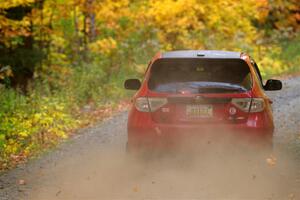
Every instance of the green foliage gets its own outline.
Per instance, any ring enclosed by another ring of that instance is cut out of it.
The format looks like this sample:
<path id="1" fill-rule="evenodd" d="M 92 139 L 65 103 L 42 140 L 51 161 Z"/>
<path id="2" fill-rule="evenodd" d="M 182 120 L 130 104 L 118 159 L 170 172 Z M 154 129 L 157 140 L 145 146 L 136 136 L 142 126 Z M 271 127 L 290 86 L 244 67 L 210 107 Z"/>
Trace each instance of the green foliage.
<path id="1" fill-rule="evenodd" d="M 281 46 L 282 48 L 282 54 L 280 55 L 280 59 L 282 59 L 288 66 L 288 70 L 295 72 L 300 70 L 300 34 L 297 34 L 299 35 L 295 38 L 291 40 L 289 40 L 283 41 Z"/>
<path id="2" fill-rule="evenodd" d="M 259 66 L 262 72 L 263 77 L 268 78 L 270 77 L 287 73 L 295 72 L 300 70 L 300 53 L 299 55 L 300 47 L 300 33 L 298 36 L 291 40 L 286 40 L 288 39 L 283 40 L 279 43 L 266 45 L 257 47 L 256 51 L 253 52 L 253 56 L 258 59 L 256 59 Z"/>
<path id="3" fill-rule="evenodd" d="M 83 105 L 91 101 L 100 101 L 104 99 L 105 98 L 105 94 L 103 94 L 103 89 L 105 73 L 98 62 L 93 64 L 87 64 L 83 66 L 80 66 L 74 69 L 72 76 L 70 78 L 70 82 L 69 87 L 61 93 L 65 93 L 74 100 L 76 104 Z"/>
<path id="4" fill-rule="evenodd" d="M 33 93 L 29 96 L 22 95 L 11 89 L 6 89 L 2 88 L 1 93 L 3 94 L 0 99 L 1 104 L 0 109 L 0 163 L 5 163 L 11 160 L 15 156 L 19 156 L 21 155 L 26 157 L 37 151 L 45 147 L 54 145 L 60 138 L 66 138 L 68 135 L 68 130 L 76 127 L 76 121 L 71 115 L 66 112 L 66 104 L 53 97 L 43 97 L 39 94 Z"/>

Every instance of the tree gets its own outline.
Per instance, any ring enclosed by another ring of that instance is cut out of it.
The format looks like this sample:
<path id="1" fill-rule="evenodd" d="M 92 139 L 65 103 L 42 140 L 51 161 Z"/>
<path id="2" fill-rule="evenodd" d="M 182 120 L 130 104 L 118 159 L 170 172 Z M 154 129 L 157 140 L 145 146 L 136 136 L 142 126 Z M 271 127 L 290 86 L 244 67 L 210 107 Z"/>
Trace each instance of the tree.
<path id="1" fill-rule="evenodd" d="M 35 64 L 42 59 L 42 54 L 34 45 L 33 26 L 31 17 L 30 17 L 32 10 L 34 7 L 43 3 L 43 1 L 39 1 L 35 2 L 31 0 L 15 1 L 8 0 L 10 1 L 1 2 L 0 7 L 0 63 L 0 67 L 6 66 L 10 66 L 12 70 L 13 75 L 7 83 L 15 87 L 18 87 L 25 91 L 29 80 L 33 79 Z"/>

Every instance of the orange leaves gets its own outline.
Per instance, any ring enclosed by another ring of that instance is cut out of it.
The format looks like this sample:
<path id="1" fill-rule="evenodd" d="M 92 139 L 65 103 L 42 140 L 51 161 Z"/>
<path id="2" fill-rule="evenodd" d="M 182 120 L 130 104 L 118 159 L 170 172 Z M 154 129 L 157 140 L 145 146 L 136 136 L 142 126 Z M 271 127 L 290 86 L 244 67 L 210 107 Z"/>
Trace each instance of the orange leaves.
<path id="1" fill-rule="evenodd" d="M 0 9 L 7 9 L 13 7 L 21 6 L 21 5 L 25 6 L 35 2 L 35 0 L 1 0 L 0 3 Z"/>
<path id="2" fill-rule="evenodd" d="M 120 18 L 126 16 L 130 16 L 131 14 L 129 8 L 129 1 L 127 0 L 120 0 L 116 1 L 110 0 L 105 0 L 95 5 L 95 10 L 97 10 L 96 15 L 96 19 L 105 23 L 106 26 L 113 29 L 117 29 L 118 27 L 118 23 L 117 23 Z"/>
<path id="3" fill-rule="evenodd" d="M 258 0 L 256 1 L 257 3 L 257 8 L 256 19 L 261 23 L 265 23 L 267 16 L 268 18 L 269 10 L 269 1 L 267 0 Z"/>
<path id="4" fill-rule="evenodd" d="M 7 0 L 9 1 L 0 2 L 0 43 L 2 43 L 7 47 L 11 47 L 15 44 L 11 41 L 15 39 L 14 38 L 23 36 L 27 37 L 31 35 L 31 31 L 30 28 L 31 24 L 30 22 L 30 18 L 26 16 L 22 16 L 19 20 L 15 20 L 7 18 L 5 14 L 6 14 L 5 9 L 14 8 L 12 7 L 21 6 L 25 6 L 33 2 L 34 1 L 28 0 L 22 0 L 24 1 L 18 0 Z"/>
<path id="5" fill-rule="evenodd" d="M 148 25 L 149 23 L 153 28 L 158 30 L 158 36 L 165 49 L 192 48 L 208 48 L 221 49 L 223 48 L 236 50 L 243 43 L 243 48 L 253 45 L 256 40 L 260 37 L 259 31 L 253 21 L 261 23 L 266 23 L 270 8 L 269 1 L 265 0 L 243 0 L 239 1 L 231 0 L 219 0 L 199 2 L 195 0 L 180 0 L 176 1 L 172 0 L 164 0 L 162 1 L 148 1 L 147 5 L 143 8 L 145 12 L 140 14 L 146 16 Z M 226 41 L 232 41 L 229 43 Z"/>
<path id="6" fill-rule="evenodd" d="M 278 0 L 274 0 L 273 2 L 269 4 L 269 10 L 270 16 L 272 20 L 268 22 L 270 23 L 278 29 L 280 30 L 292 28 L 295 32 L 296 31 L 300 29 L 300 19 L 299 21 L 300 7 L 299 0 L 290 0 L 286 1 Z"/>
<path id="7" fill-rule="evenodd" d="M 133 192 L 137 193 L 135 192 L 139 192 L 139 188 L 140 187 L 136 186 L 134 188 L 133 186 L 133 190 L 132 188 Z"/>
<path id="8" fill-rule="evenodd" d="M 271 155 L 270 157 L 266 159 L 266 163 L 270 166 L 272 167 L 276 165 L 277 159 L 274 155 Z"/>
<path id="9" fill-rule="evenodd" d="M 190 32 L 197 31 L 204 29 L 203 21 L 201 19 L 204 14 L 204 9 L 203 4 L 198 4 L 196 0 L 189 1 L 187 0 L 181 0 L 177 1 L 169 0 L 165 0 L 161 1 L 150 1 L 148 6 L 149 8 L 145 14 L 152 26 L 159 30 L 158 34 L 159 38 L 165 49 L 172 49 L 177 46 L 181 46 L 183 48 L 192 45 L 185 43 L 191 41 L 192 38 L 189 38 Z"/>

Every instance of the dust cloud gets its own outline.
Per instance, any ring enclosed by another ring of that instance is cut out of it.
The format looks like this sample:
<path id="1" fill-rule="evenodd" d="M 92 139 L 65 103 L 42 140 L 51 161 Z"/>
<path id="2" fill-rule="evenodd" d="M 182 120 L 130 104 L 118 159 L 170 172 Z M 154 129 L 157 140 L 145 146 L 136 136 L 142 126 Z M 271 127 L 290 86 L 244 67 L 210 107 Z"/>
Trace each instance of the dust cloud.
<path id="1" fill-rule="evenodd" d="M 40 173 L 52 174 L 47 176 L 47 180 L 40 179 L 39 183 L 33 187 L 32 194 L 29 194 L 29 199 L 142 199 L 300 199 L 298 188 L 300 184 L 296 179 L 297 167 L 286 154 L 277 150 L 272 156 L 269 150 L 260 149 L 231 140 L 219 138 L 217 142 L 213 138 L 198 140 L 194 139 L 183 144 L 167 153 L 157 152 L 150 154 L 134 155 L 126 153 L 123 145 L 111 145 L 100 150 L 95 148 L 93 153 L 84 154 L 74 157 L 70 157 L 57 164 L 55 168 Z"/>

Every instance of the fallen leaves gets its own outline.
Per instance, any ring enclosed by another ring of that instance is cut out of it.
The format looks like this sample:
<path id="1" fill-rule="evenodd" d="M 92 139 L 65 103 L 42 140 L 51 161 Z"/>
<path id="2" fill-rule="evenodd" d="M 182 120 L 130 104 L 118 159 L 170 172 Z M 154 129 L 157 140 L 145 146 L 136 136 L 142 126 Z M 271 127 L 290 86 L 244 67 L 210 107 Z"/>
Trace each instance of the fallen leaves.
<path id="1" fill-rule="evenodd" d="M 96 122 L 102 121 L 105 119 L 107 119 L 117 113 L 127 110 L 130 106 L 130 104 L 128 100 L 123 100 L 116 105 L 112 105 L 108 104 L 109 105 L 103 105 L 100 107 L 96 108 L 93 106 L 89 105 L 84 109 L 80 111 L 79 116 L 81 116 L 81 121 L 80 126 L 81 128 L 93 125 Z"/>
<path id="2" fill-rule="evenodd" d="M 26 183 L 27 182 L 23 179 L 19 179 L 21 180 L 18 180 L 18 184 L 21 185 L 25 185 Z"/>
<path id="3" fill-rule="evenodd" d="M 138 192 L 139 190 L 140 189 L 136 186 L 134 187 L 133 188 L 133 192 Z"/>
<path id="4" fill-rule="evenodd" d="M 272 167 L 276 165 L 277 159 L 274 155 L 270 155 L 270 157 L 266 159 L 266 163 L 270 166 Z"/>

